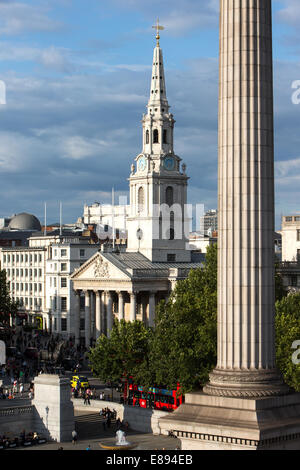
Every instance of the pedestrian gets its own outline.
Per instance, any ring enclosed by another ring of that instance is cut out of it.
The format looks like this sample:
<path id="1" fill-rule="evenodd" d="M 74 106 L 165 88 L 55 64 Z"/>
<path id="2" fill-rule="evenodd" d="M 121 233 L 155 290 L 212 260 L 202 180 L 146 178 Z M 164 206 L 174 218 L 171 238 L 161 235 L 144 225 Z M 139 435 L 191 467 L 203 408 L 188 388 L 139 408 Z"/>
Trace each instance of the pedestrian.
<path id="1" fill-rule="evenodd" d="M 90 445 L 89 443 L 86 449 L 88 451 L 92 450 L 91 449 Z"/>
<path id="2" fill-rule="evenodd" d="M 22 382 L 20 385 L 19 391 L 22 396 L 24 390 L 24 386 Z"/>
<path id="3" fill-rule="evenodd" d="M 72 441 L 73 445 L 75 445 L 77 441 L 78 436 L 76 430 L 74 429 L 72 433 Z"/>

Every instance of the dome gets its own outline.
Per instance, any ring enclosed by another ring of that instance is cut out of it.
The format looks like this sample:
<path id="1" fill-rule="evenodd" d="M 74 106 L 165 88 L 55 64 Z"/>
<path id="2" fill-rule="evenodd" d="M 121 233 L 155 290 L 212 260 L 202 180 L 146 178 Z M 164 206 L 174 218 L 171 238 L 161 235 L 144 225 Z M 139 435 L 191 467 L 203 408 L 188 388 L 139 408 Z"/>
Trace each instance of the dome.
<path id="1" fill-rule="evenodd" d="M 20 213 L 12 218 L 9 224 L 9 229 L 13 230 L 34 231 L 41 231 L 41 225 L 38 219 L 33 215 L 25 213 Z"/>

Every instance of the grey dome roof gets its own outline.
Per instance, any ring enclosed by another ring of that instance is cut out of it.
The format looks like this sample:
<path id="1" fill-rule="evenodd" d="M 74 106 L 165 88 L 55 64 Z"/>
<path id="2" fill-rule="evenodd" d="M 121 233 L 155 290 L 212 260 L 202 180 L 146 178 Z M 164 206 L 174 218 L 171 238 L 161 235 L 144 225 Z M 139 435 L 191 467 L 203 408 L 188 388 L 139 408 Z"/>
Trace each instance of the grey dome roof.
<path id="1" fill-rule="evenodd" d="M 12 218 L 9 224 L 9 229 L 14 230 L 35 231 L 41 231 L 41 225 L 38 219 L 33 215 L 25 213 L 20 213 Z"/>

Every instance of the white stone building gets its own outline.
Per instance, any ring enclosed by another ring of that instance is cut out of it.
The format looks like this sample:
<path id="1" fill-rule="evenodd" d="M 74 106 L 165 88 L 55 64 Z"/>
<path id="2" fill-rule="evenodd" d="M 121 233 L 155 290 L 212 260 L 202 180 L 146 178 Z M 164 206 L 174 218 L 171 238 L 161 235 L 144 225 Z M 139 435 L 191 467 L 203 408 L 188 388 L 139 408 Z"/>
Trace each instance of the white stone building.
<path id="1" fill-rule="evenodd" d="M 89 238 L 70 232 L 58 232 L 45 235 L 38 233 L 30 237 L 28 247 L 1 248 L 0 257 L 1 268 L 6 270 L 11 296 L 20 302 L 21 307 L 20 311 L 25 315 L 30 323 L 34 323 L 38 320 L 41 327 L 50 331 L 68 336 L 74 334 L 74 326 L 72 320 L 75 298 L 70 277 L 72 273 L 98 250 L 99 246 L 91 243 Z"/>
<path id="2" fill-rule="evenodd" d="M 300 259 L 300 214 L 296 215 L 282 216 L 282 227 L 281 231 L 282 241 L 282 261 L 290 261 L 294 262 Z"/>

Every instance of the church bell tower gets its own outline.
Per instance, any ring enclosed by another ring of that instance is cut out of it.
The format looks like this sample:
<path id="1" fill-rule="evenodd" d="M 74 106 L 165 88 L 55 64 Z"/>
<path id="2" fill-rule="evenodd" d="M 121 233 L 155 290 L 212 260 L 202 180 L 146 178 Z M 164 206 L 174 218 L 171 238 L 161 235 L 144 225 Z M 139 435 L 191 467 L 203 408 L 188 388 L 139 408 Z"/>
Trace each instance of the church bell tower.
<path id="1" fill-rule="evenodd" d="M 186 167 L 174 152 L 174 127 L 175 121 L 167 100 L 164 70 L 163 55 L 159 42 L 160 38 L 159 32 L 162 28 L 158 23 L 155 27 L 157 31 L 157 43 L 154 49 L 150 97 L 147 108 L 147 113 L 142 118 L 143 134 L 143 146 L 142 151 L 135 159 L 135 164 L 131 166 L 130 185 L 130 214 L 128 218 L 128 251 L 141 253 L 153 262 L 190 262 L 191 256 L 188 246 L 189 222 L 186 211 L 188 178 L 186 174 Z"/>

